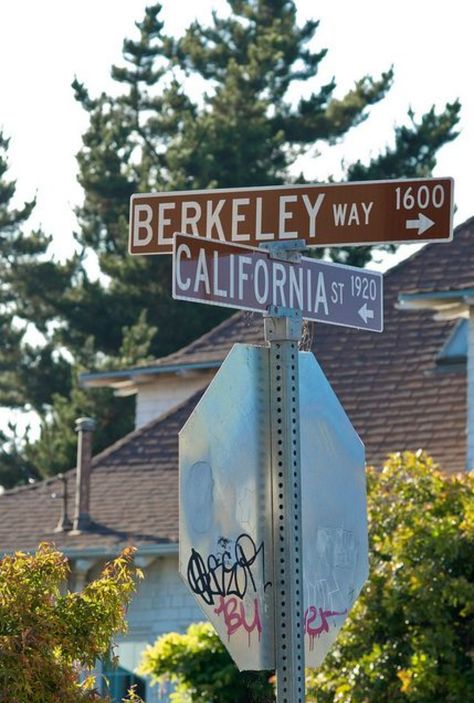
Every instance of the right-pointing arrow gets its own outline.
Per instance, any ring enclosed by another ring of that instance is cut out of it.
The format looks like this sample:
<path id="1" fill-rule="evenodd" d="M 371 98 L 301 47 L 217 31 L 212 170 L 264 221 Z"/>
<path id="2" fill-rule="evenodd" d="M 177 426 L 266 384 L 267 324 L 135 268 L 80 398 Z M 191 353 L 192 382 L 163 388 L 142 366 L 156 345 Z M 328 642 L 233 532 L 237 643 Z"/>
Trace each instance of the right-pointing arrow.
<path id="1" fill-rule="evenodd" d="M 435 222 L 423 214 L 419 213 L 418 219 L 408 220 L 406 222 L 406 229 L 416 229 L 418 230 L 417 234 L 420 235 L 422 234 L 435 224 Z"/>
<path id="2" fill-rule="evenodd" d="M 369 319 L 373 319 L 374 317 L 374 312 L 373 310 L 368 308 L 367 303 L 363 303 L 365 304 L 359 309 L 358 313 L 366 325 L 368 320 Z"/>

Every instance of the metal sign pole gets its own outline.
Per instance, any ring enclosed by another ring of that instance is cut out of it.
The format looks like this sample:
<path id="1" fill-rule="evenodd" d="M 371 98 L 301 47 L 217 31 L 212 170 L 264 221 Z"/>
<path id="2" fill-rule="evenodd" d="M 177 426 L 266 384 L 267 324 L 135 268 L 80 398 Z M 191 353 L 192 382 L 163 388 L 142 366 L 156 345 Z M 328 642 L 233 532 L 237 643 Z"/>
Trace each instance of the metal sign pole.
<path id="1" fill-rule="evenodd" d="M 274 599 L 274 633 L 277 688 L 277 703 L 305 703 L 303 581 L 300 449 L 298 363 L 298 344 L 302 330 L 302 317 L 300 311 L 271 307 L 264 319 L 266 341 L 269 347 L 271 430 L 272 472 Z M 292 255 L 280 250 L 276 255 L 280 257 Z M 298 245 L 294 241 L 291 247 L 294 253 Z"/>

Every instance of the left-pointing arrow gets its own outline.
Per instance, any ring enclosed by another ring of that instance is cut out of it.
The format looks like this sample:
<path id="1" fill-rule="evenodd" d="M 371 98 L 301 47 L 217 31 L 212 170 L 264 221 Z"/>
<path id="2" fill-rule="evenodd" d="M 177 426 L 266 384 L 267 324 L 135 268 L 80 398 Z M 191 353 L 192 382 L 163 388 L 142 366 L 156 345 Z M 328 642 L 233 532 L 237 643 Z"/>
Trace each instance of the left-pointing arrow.
<path id="1" fill-rule="evenodd" d="M 359 309 L 358 313 L 366 325 L 368 320 L 369 319 L 373 319 L 374 317 L 374 312 L 373 310 L 368 308 L 367 303 L 363 303 L 365 304 Z"/>
<path id="2" fill-rule="evenodd" d="M 424 215 L 419 212 L 418 219 L 408 220 L 406 222 L 406 229 L 416 229 L 418 230 L 417 234 L 420 235 L 422 234 L 435 224 L 433 220 Z"/>

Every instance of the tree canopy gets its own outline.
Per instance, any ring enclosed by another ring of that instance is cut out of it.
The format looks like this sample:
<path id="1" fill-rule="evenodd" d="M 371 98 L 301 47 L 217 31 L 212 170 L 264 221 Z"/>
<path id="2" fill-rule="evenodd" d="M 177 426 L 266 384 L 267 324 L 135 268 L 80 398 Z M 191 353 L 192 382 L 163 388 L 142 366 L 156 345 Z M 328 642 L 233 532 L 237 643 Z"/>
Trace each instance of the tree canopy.
<path id="1" fill-rule="evenodd" d="M 229 15 L 214 15 L 208 25 L 195 21 L 179 36 L 167 35 L 161 17 L 161 4 L 150 5 L 136 25 L 134 37 L 124 41 L 122 60 L 112 68 L 113 88 L 94 97 L 78 77 L 73 82 L 74 95 L 89 120 L 77 158 L 79 180 L 85 197 L 77 210 L 79 226 L 75 236 L 81 252 L 62 265 L 43 256 L 48 239 L 36 233 L 20 240 L 29 252 L 9 251 L 16 278 L 15 315 L 23 327 L 32 325 L 44 335 L 44 344 L 31 349 L 14 327 L 7 344 L 2 341 L 2 356 L 12 360 L 1 389 L 4 403 L 37 409 L 42 419 L 42 439 L 1 455 L 3 482 L 9 485 L 22 478 L 30 465 L 45 475 L 70 466 L 74 460 L 74 444 L 65 428 L 68 414 L 84 415 L 83 405 L 97 406 L 98 429 L 95 448 L 100 449 L 132 426 L 132 402 L 118 409 L 108 392 L 86 394 L 77 387 L 77 372 L 114 369 L 166 355 L 206 331 L 230 313 L 222 308 L 172 301 L 169 257 L 127 255 L 129 197 L 136 192 L 277 184 L 305 179 L 293 170 L 297 158 L 320 144 L 335 145 L 370 115 L 370 108 L 384 98 L 395 80 L 391 66 L 379 76 L 355 77 L 353 87 L 343 96 L 338 95 L 336 80 L 318 82 L 318 68 L 328 52 L 317 44 L 318 20 L 299 23 L 294 0 L 228 0 Z M 455 137 L 460 108 L 456 99 L 439 112 L 433 106 L 419 118 L 408 111 L 407 118 L 386 140 L 394 142 L 372 158 L 347 165 L 346 180 L 425 176 L 435 167 L 437 150 Z M 331 249 L 332 258 L 361 266 L 371 260 L 371 247 Z M 102 275 L 92 278 L 85 262 L 87 252 L 95 252 Z M 321 158 L 316 179 L 322 182 L 333 179 Z M 26 218 L 16 213 L 15 228 Z"/>

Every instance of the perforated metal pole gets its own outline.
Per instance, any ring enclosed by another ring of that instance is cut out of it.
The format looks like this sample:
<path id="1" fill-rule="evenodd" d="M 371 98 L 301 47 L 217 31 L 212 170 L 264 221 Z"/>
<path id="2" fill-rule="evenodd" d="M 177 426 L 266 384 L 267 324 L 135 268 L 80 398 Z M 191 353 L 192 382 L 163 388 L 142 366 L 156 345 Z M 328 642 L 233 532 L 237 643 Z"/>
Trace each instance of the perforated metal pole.
<path id="1" fill-rule="evenodd" d="M 298 378 L 298 344 L 302 331 L 302 319 L 300 311 L 272 307 L 264 320 L 266 341 L 269 346 L 272 468 L 274 596 L 275 618 L 275 653 L 277 688 L 277 703 L 304 703 L 305 698 L 302 545 L 300 457 L 299 391 Z"/>

